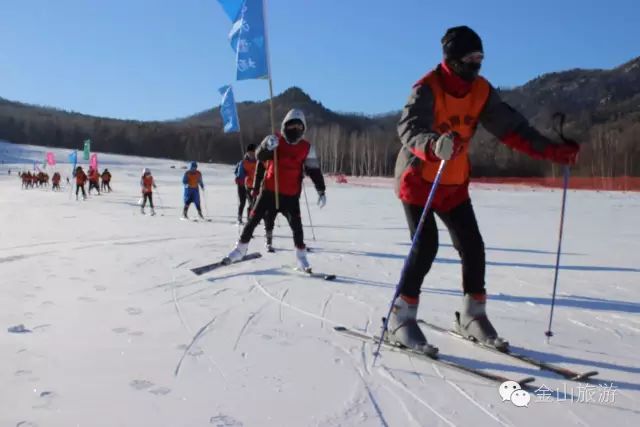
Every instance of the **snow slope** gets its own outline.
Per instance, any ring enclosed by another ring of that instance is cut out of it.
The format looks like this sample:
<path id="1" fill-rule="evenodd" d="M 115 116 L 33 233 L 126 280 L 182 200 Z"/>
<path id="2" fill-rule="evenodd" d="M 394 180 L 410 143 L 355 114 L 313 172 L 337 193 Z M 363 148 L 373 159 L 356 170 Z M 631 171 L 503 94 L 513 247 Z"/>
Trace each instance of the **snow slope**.
<path id="1" fill-rule="evenodd" d="M 217 260 L 232 248 L 239 231 L 234 223 L 236 198 L 231 166 L 201 165 L 207 189 L 205 208 L 213 223 L 180 222 L 182 162 L 100 154 L 101 166 L 112 170 L 114 192 L 77 203 L 67 191 L 21 190 L 15 168 L 43 159 L 46 148 L 0 144 L 0 203 L 0 426 L 445 426 L 637 425 L 640 420 L 640 261 L 640 194 L 574 191 L 569 192 L 559 293 L 551 343 L 545 341 L 553 274 L 561 192 L 484 185 L 474 188 L 472 195 L 487 248 L 489 313 L 500 332 L 515 346 L 528 348 L 533 355 L 580 371 L 598 369 L 599 381 L 588 387 L 427 330 L 429 339 L 457 360 L 513 378 L 534 375 L 536 387 L 560 388 L 550 402 L 533 395 L 528 407 L 517 407 L 499 397 L 497 384 L 388 351 L 372 369 L 372 346 L 334 333 L 332 326 L 339 324 L 377 333 L 410 244 L 402 211 L 390 187 L 328 184 L 328 204 L 322 211 L 316 207 L 313 187 L 307 183 L 317 242 L 306 227 L 307 242 L 315 250 L 308 256 L 315 270 L 339 275 L 335 283 L 303 278 L 282 267 L 293 262 L 291 235 L 283 217 L 276 231 L 277 254 L 264 253 L 262 258 L 195 277 L 188 269 Z M 449 326 L 461 299 L 459 262 L 446 231 L 442 230 L 438 259 L 424 286 L 420 315 L 430 321 Z M 159 185 L 160 216 L 142 216 L 137 205 L 139 172 L 144 165 L 151 168 Z M 262 250 L 263 233 L 260 227 L 249 250 Z M 8 328 L 22 323 L 31 333 L 9 333 Z M 613 397 L 599 383 L 613 384 Z M 54 150 L 62 160 L 69 150 Z M 59 164 L 64 177 L 70 166 Z M 309 222 L 303 207 L 303 222 Z"/>

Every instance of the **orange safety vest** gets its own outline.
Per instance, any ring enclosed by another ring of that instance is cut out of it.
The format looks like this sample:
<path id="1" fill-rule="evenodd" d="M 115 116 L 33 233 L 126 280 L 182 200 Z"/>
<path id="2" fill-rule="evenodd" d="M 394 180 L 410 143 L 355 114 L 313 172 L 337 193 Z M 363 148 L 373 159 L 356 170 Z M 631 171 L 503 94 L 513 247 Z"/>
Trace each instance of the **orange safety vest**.
<path id="1" fill-rule="evenodd" d="M 81 171 L 76 173 L 76 184 L 79 185 L 83 186 L 85 183 L 87 179 L 87 175 L 83 172 L 85 171 Z"/>
<path id="2" fill-rule="evenodd" d="M 187 182 L 188 188 L 198 188 L 199 182 L 201 178 L 201 173 L 197 170 L 190 170 L 186 172 L 187 178 Z"/>
<path id="3" fill-rule="evenodd" d="M 468 156 L 469 146 L 478 124 L 479 116 L 485 105 L 490 93 L 490 85 L 484 78 L 478 77 L 473 81 L 471 91 L 462 98 L 455 97 L 445 92 L 440 81 L 441 77 L 436 72 L 431 72 L 422 80 L 422 84 L 428 84 L 432 92 L 434 101 L 434 114 L 433 131 L 441 134 L 451 131 L 457 132 L 462 143 L 461 149 L 455 157 L 448 161 L 442 174 L 440 183 L 444 185 L 459 185 L 469 181 L 470 165 Z M 422 171 L 422 177 L 428 182 L 434 182 L 440 162 L 428 162 L 423 162 Z"/>
<path id="4" fill-rule="evenodd" d="M 142 190 L 143 194 L 147 194 L 152 193 L 153 183 L 154 181 L 152 175 L 146 175 L 142 177 L 143 190 L 142 188 Z"/>
<path id="5" fill-rule="evenodd" d="M 253 188 L 254 184 L 254 180 L 257 161 L 255 160 L 252 161 L 247 159 L 243 159 L 243 167 L 246 175 L 245 178 L 245 186 L 249 188 Z"/>

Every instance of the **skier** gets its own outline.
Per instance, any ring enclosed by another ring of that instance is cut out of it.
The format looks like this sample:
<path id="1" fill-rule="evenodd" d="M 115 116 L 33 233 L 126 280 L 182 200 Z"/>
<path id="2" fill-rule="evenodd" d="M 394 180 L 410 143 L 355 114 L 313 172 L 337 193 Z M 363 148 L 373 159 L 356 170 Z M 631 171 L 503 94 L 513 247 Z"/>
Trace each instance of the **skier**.
<path id="1" fill-rule="evenodd" d="M 141 213 L 145 215 L 145 207 L 148 199 L 151 210 L 151 215 L 154 216 L 155 214 L 154 206 L 152 197 L 153 189 L 157 187 L 151 174 L 149 168 L 144 168 L 143 171 L 140 182 L 142 195 L 143 195 L 143 201 L 141 205 Z"/>
<path id="2" fill-rule="evenodd" d="M 99 172 L 95 169 L 91 167 L 90 166 L 88 174 L 89 186 L 88 193 L 91 194 L 91 190 L 95 188 L 95 189 L 98 193 L 99 196 L 100 194 L 99 181 L 100 177 Z"/>
<path id="3" fill-rule="evenodd" d="M 435 258 L 438 247 L 438 232 L 434 215 L 434 211 L 447 227 L 454 245 L 462 260 L 462 285 L 464 293 L 461 311 L 456 313 L 457 330 L 466 337 L 503 350 L 508 349 L 508 342 L 498 336 L 486 313 L 485 268 L 484 246 L 469 195 L 469 144 L 479 123 L 503 143 L 536 159 L 545 159 L 562 164 L 574 164 L 580 147 L 574 141 L 556 142 L 542 135 L 532 127 L 523 116 L 501 100 L 498 93 L 479 73 L 483 57 L 483 47 L 480 37 L 468 26 L 449 28 L 442 39 L 443 59 L 441 63 L 417 82 L 402 112 L 397 130 L 402 144 L 396 163 L 396 193 L 402 202 L 412 239 L 416 229 L 424 206 L 441 161 L 447 161 L 423 228 L 410 254 L 399 282 L 399 296 L 394 300 L 388 325 L 387 336 L 391 342 L 430 353 L 438 350 L 430 345 L 416 322 L 421 285 Z"/>
<path id="4" fill-rule="evenodd" d="M 248 144 L 244 158 L 236 165 L 235 172 L 235 180 L 239 202 L 238 211 L 238 225 L 243 225 L 242 216 L 247 199 L 248 199 L 247 210 L 247 218 L 249 218 L 250 209 L 253 203 L 252 197 L 255 172 L 257 160 L 256 162 L 255 152 L 256 146 L 255 144 Z"/>
<path id="5" fill-rule="evenodd" d="M 106 167 L 101 175 L 101 183 L 102 191 L 104 191 L 111 192 L 112 190 L 110 186 L 111 174 Z"/>
<path id="6" fill-rule="evenodd" d="M 59 173 L 55 171 L 52 177 L 52 191 L 60 190 L 60 183 L 61 177 Z"/>
<path id="7" fill-rule="evenodd" d="M 319 195 L 318 204 L 321 208 L 326 204 L 325 185 L 314 148 L 307 140 L 303 139 L 307 127 L 303 111 L 296 109 L 291 109 L 282 121 L 281 132 L 265 137 L 256 152 L 258 161 L 267 161 L 265 177 L 259 194 L 253 207 L 249 220 L 244 227 L 239 240 L 234 248 L 224 260 L 225 264 L 240 261 L 246 254 L 253 231 L 267 212 L 280 212 L 286 217 L 292 230 L 294 242 L 296 249 L 296 259 L 298 268 L 305 271 L 311 271 L 306 255 L 306 247 L 304 243 L 299 201 L 304 170 L 312 180 Z M 279 210 L 275 209 L 275 187 L 274 150 L 278 151 Z"/>
<path id="8" fill-rule="evenodd" d="M 78 200 L 78 191 L 81 190 L 82 194 L 83 200 L 86 200 L 86 194 L 84 186 L 88 178 L 87 177 L 81 166 L 77 166 L 74 176 L 76 180 L 76 200 Z"/>
<path id="9" fill-rule="evenodd" d="M 201 188 L 204 192 L 204 187 L 201 172 L 197 170 L 197 163 L 193 160 L 190 164 L 190 169 L 185 172 L 182 180 L 184 187 L 184 205 L 182 219 L 188 219 L 187 211 L 188 213 L 189 204 L 194 203 L 196 207 L 198 214 L 201 219 L 205 219 L 201 211 L 199 188 Z"/>

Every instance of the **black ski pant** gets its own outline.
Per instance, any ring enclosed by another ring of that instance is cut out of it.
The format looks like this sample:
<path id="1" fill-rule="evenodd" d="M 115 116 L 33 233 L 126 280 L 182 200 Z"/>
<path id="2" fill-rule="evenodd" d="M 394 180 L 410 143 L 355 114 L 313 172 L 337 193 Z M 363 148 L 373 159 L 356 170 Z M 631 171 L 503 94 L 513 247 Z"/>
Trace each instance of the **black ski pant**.
<path id="1" fill-rule="evenodd" d="M 449 231 L 453 245 L 462 260 L 462 285 L 464 293 L 485 293 L 485 249 L 471 202 L 469 199 L 448 212 L 436 212 Z M 400 279 L 400 294 L 417 299 L 425 276 L 429 271 L 436 257 L 439 244 L 438 237 L 438 231 L 433 210 L 427 213 L 423 228 L 415 246 L 411 249 L 405 270 Z M 404 208 L 412 240 L 414 235 L 424 207 L 402 203 Z"/>
<path id="2" fill-rule="evenodd" d="M 263 218 L 265 221 L 265 229 L 268 225 L 268 218 L 270 218 L 272 229 L 275 216 L 279 211 L 288 221 L 293 233 L 294 245 L 301 250 L 305 248 L 299 201 L 299 196 L 291 196 L 279 195 L 279 209 L 276 211 L 275 202 L 275 193 L 264 189 L 258 197 L 251 213 L 249 220 L 243 228 L 240 238 L 240 242 L 244 243 L 248 243 L 253 236 L 253 232 Z"/>
<path id="3" fill-rule="evenodd" d="M 243 184 L 237 184 L 237 192 L 239 201 L 238 212 L 238 219 L 241 220 L 245 205 L 247 203 L 247 220 L 250 216 L 250 212 L 252 205 L 252 201 L 251 196 L 249 192 Z"/>
<path id="4" fill-rule="evenodd" d="M 82 192 L 83 198 L 86 198 L 86 193 L 84 187 L 84 185 L 78 185 L 76 186 L 76 190 L 75 194 L 77 199 L 79 190 L 83 191 Z"/>
<path id="5" fill-rule="evenodd" d="M 89 187 L 88 191 L 90 194 L 91 190 L 95 188 L 98 193 L 99 194 L 100 194 L 100 190 L 98 184 L 95 182 L 89 181 Z"/>
<path id="6" fill-rule="evenodd" d="M 145 193 L 144 192 L 143 197 L 142 209 L 144 209 L 148 199 L 151 209 L 154 209 L 152 194 L 153 193 Z"/>

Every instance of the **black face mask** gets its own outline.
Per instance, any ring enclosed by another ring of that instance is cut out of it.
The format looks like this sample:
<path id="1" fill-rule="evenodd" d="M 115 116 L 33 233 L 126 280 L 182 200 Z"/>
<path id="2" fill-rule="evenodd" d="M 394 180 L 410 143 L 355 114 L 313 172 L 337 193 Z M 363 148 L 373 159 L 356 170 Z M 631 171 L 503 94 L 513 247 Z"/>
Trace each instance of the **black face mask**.
<path id="1" fill-rule="evenodd" d="M 459 60 L 450 60 L 449 64 L 455 73 L 457 75 L 461 78 L 466 81 L 471 82 L 477 77 L 481 68 L 481 64 L 476 62 L 463 62 Z"/>
<path id="2" fill-rule="evenodd" d="M 289 142 L 292 143 L 298 142 L 300 140 L 304 133 L 304 129 L 296 128 L 289 128 L 285 127 L 284 132 L 285 139 Z"/>

